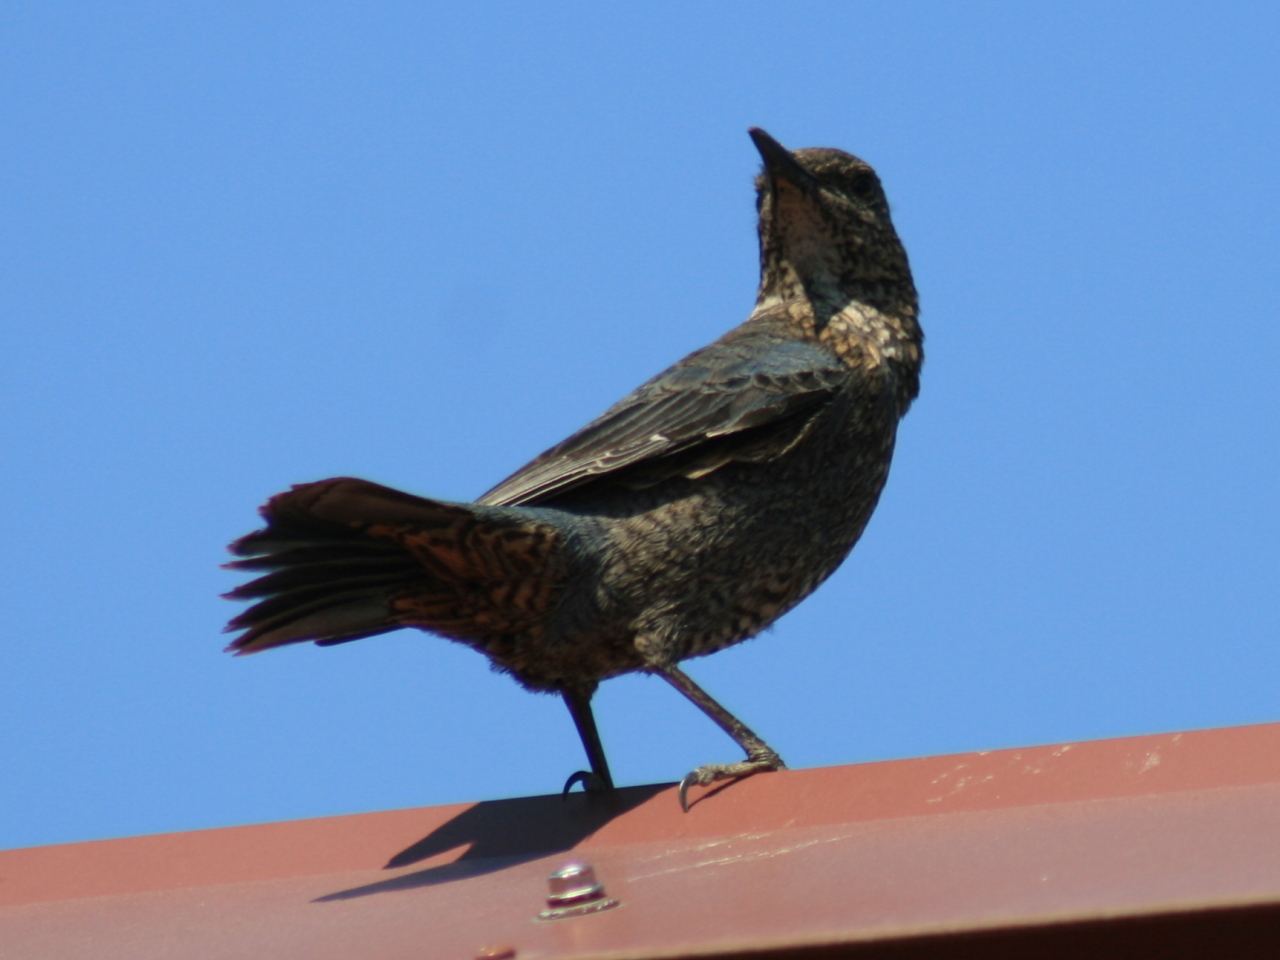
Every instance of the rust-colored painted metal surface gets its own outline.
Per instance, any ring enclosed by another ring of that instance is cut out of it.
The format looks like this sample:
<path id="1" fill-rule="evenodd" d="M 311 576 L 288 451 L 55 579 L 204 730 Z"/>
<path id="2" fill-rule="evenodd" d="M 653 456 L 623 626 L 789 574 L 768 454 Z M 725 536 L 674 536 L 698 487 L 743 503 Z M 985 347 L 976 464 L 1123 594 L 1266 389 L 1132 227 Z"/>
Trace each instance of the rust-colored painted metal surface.
<path id="1" fill-rule="evenodd" d="M 1280 956 L 1280 724 L 1264 725 L 770 774 L 700 793 L 690 813 L 681 813 L 671 786 L 628 788 L 610 799 L 537 797 L 0 852 L 0 957 L 27 960 L 359 958 L 397 960 L 513 955 L 518 958 L 762 955 L 867 956 L 1104 956 L 1091 936 L 1109 937 L 1115 955 L 1145 956 L 1140 946 L 1166 942 L 1162 956 L 1199 956 L 1187 947 L 1219 927 L 1234 956 Z M 545 921 L 547 875 L 572 858 L 588 861 L 617 908 Z"/>

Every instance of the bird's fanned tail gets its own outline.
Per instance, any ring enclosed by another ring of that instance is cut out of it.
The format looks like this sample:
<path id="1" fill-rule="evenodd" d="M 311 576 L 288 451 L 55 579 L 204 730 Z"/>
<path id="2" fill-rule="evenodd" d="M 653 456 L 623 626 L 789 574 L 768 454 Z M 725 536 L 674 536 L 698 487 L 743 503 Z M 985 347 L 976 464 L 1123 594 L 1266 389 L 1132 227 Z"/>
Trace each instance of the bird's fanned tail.
<path id="1" fill-rule="evenodd" d="M 563 578 L 560 535 L 554 527 L 500 510 L 419 498 L 363 480 L 338 478 L 298 486 L 271 499 L 261 510 L 267 526 L 234 542 L 229 549 L 240 558 L 227 568 L 266 573 L 226 594 L 229 599 L 258 601 L 228 624 L 228 631 L 245 631 L 227 649 L 241 655 L 295 642 L 341 643 L 408 626 L 421 627 L 454 639 L 477 642 L 518 635 L 545 623 Z"/>

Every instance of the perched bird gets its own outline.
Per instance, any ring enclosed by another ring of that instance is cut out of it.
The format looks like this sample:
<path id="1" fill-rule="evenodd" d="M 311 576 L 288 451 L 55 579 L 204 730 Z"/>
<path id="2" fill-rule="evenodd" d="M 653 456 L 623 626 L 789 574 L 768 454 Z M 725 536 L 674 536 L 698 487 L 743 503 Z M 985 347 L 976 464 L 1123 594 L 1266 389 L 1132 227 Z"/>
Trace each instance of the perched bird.
<path id="1" fill-rule="evenodd" d="M 680 671 L 679 662 L 746 640 L 803 599 L 837 568 L 863 532 L 886 482 L 898 423 L 917 395 L 922 356 L 917 294 L 878 176 L 866 162 L 836 149 L 788 150 L 759 128 L 750 130 L 764 167 L 757 179 L 761 280 L 755 308 L 746 322 L 647 382 L 596 419 L 470 504 L 425 499 L 359 479 L 337 478 L 299 485 L 272 498 L 261 510 L 267 526 L 232 543 L 236 570 L 266 573 L 226 595 L 258 602 L 230 622 L 228 630 L 244 632 L 227 649 L 241 655 L 303 640 L 329 646 L 405 627 L 419 628 L 474 647 L 528 689 L 561 694 L 582 737 L 591 769 L 573 774 L 564 788 L 612 789 L 612 779 L 589 703 L 601 680 L 632 671 L 656 673 L 689 698 L 745 750 L 744 761 L 699 767 L 681 781 L 680 800 L 686 810 L 689 786 L 784 767 L 780 755 Z"/>

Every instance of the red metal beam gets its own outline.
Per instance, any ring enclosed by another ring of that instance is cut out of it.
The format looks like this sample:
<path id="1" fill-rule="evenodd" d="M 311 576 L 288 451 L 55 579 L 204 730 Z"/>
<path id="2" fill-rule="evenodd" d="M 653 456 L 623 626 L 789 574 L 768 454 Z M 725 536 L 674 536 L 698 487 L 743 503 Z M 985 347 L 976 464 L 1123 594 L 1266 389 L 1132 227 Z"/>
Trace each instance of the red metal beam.
<path id="1" fill-rule="evenodd" d="M 1213 949 L 1221 956 L 1280 956 L 1280 723 L 762 775 L 701 794 L 688 815 L 681 813 L 670 786 L 629 788 L 611 799 L 537 797 L 0 852 L 0 957 L 103 960 L 115 958 L 469 958 L 485 945 L 532 957 L 833 956 L 1196 956 Z M 570 858 L 589 861 L 618 908 L 544 921 L 547 874 Z"/>

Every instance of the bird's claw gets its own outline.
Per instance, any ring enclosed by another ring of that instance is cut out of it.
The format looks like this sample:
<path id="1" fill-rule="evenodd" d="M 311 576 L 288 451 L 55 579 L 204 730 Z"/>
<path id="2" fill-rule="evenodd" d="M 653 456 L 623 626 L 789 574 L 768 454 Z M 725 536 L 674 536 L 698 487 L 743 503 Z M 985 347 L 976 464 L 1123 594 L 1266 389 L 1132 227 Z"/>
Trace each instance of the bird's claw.
<path id="1" fill-rule="evenodd" d="M 737 763 L 702 766 L 686 775 L 679 783 L 678 796 L 682 809 L 687 813 L 690 808 L 687 795 L 690 787 L 695 785 L 705 786 L 719 780 L 745 777 L 757 773 L 785 769 L 785 765 L 776 753 L 769 752 Z"/>
<path id="2" fill-rule="evenodd" d="M 574 786 L 580 783 L 587 793 L 605 792 L 610 788 L 601 776 L 591 771 L 579 770 L 570 775 L 565 784 L 562 793 L 562 797 L 567 797 Z"/>

